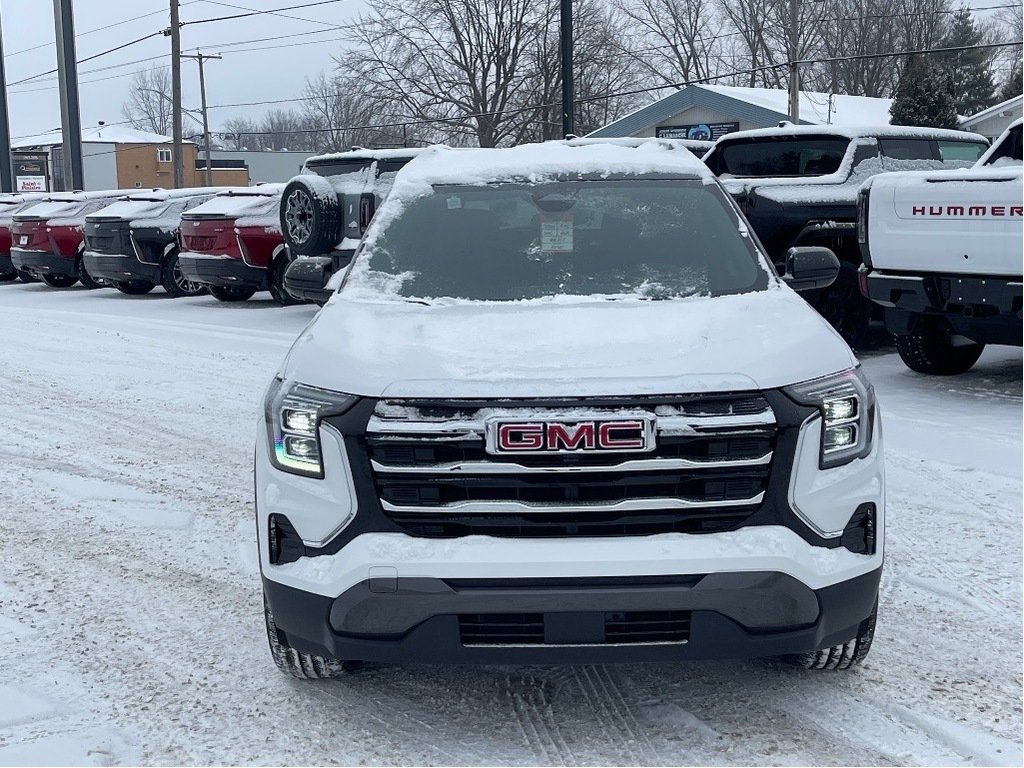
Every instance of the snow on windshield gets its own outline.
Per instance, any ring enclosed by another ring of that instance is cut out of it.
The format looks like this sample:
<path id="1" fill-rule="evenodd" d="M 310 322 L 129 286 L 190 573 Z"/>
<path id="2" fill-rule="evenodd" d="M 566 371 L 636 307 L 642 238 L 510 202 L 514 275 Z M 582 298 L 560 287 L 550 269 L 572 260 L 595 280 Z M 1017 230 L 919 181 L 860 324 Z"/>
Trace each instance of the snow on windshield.
<path id="1" fill-rule="evenodd" d="M 266 210 L 277 207 L 284 184 L 268 184 L 254 188 L 250 192 L 219 195 L 187 212 L 191 215 L 202 216 L 223 215 L 225 218 L 245 215 L 262 215 Z"/>
<path id="2" fill-rule="evenodd" d="M 768 275 L 748 238 L 740 236 L 735 216 L 718 190 L 699 181 L 650 181 L 617 179 L 536 184 L 452 185 L 432 188 L 432 193 L 409 201 L 384 231 L 364 248 L 354 266 L 346 290 L 352 295 L 390 296 L 416 300 L 522 301 L 558 296 L 605 296 L 659 299 L 737 293 L 767 287 Z"/>

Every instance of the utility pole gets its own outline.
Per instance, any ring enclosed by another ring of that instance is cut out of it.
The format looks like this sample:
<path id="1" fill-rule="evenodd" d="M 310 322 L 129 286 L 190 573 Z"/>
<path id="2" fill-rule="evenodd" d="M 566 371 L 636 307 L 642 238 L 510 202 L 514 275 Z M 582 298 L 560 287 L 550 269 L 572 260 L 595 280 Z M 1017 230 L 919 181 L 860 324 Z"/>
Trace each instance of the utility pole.
<path id="1" fill-rule="evenodd" d="M 204 61 L 214 59 L 218 60 L 222 59 L 222 55 L 204 55 L 200 52 L 194 55 L 185 55 L 181 57 L 197 60 L 199 68 L 201 99 L 201 107 L 204 137 L 205 171 L 205 185 L 208 187 L 212 186 L 212 173 L 211 142 L 209 129 L 204 70 Z"/>
<path id="2" fill-rule="evenodd" d="M 560 45 L 561 67 L 562 103 L 562 133 L 564 137 L 575 133 L 574 122 L 574 92 L 573 69 L 573 38 L 572 0 L 561 0 L 560 13 Z"/>
<path id="3" fill-rule="evenodd" d="M 53 0 L 58 70 L 59 90 L 61 105 L 63 152 L 64 190 L 84 190 L 81 120 L 80 115 L 72 0 Z"/>
<path id="4" fill-rule="evenodd" d="M 2 21 L 0 21 L 0 192 L 14 192 L 11 153 L 7 95 L 6 78 L 3 54 L 2 29 Z"/>
<path id="5" fill-rule="evenodd" d="M 175 188 L 181 188 L 184 183 L 182 132 L 181 58 L 179 10 L 179 0 L 170 0 L 170 28 L 164 32 L 171 37 L 172 116 L 173 160 L 173 182 Z"/>
<path id="6" fill-rule="evenodd" d="M 799 0 L 790 0 L 790 58 L 789 67 L 790 71 L 789 90 L 789 105 L 790 121 L 794 124 L 799 124 L 799 98 L 800 94 L 799 71 L 797 60 L 799 56 L 798 52 L 799 42 Z"/>

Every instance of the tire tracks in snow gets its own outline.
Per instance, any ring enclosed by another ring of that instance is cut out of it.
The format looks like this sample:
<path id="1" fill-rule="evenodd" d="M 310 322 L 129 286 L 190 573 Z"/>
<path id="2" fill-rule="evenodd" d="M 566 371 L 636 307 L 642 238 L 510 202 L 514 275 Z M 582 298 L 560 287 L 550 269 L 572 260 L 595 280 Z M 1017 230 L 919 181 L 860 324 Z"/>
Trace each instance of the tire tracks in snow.
<path id="1" fill-rule="evenodd" d="M 622 747 L 632 764 L 659 765 L 664 762 L 650 741 L 623 694 L 616 679 L 605 665 L 573 667 L 573 672 L 579 689 L 590 707 L 599 720 L 602 733 L 619 735 L 613 743 Z"/>
<path id="2" fill-rule="evenodd" d="M 516 725 L 525 742 L 536 757 L 545 764 L 568 766 L 578 764 L 579 760 L 563 736 L 552 708 L 551 682 L 529 675 L 517 675 L 509 673 L 504 677 L 501 693 L 510 703 Z"/>

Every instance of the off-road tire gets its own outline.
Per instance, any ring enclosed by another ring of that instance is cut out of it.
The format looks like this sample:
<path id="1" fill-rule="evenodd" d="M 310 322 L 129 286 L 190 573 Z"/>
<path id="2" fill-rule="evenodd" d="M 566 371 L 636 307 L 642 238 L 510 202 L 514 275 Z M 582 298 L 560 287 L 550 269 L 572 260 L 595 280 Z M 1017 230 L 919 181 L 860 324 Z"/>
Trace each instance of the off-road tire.
<path id="1" fill-rule="evenodd" d="M 151 282 L 142 280 L 129 280 L 127 281 L 118 281 L 114 282 L 114 287 L 123 294 L 135 296 L 148 294 L 155 288 L 155 284 Z"/>
<path id="2" fill-rule="evenodd" d="M 92 290 L 103 287 L 107 287 L 108 283 L 100 279 L 92 277 L 89 273 L 85 265 L 83 256 L 80 252 L 76 259 L 76 272 L 78 280 L 85 289 Z"/>
<path id="3" fill-rule="evenodd" d="M 268 284 L 269 291 L 273 299 L 282 306 L 290 306 L 304 303 L 292 296 L 286 289 L 284 283 L 284 277 L 291 260 L 285 255 L 281 255 L 271 263 Z"/>
<path id="4" fill-rule="evenodd" d="M 950 342 L 951 330 L 948 324 L 942 318 L 930 317 L 919 317 L 914 332 L 909 335 L 896 335 L 896 348 L 902 360 L 910 369 L 920 373 L 935 375 L 954 375 L 963 373 L 970 369 L 978 360 L 985 348 L 985 344 L 972 344 L 955 346 Z"/>
<path id="5" fill-rule="evenodd" d="M 328 679 L 337 678 L 346 672 L 346 664 L 340 661 L 298 651 L 288 645 L 277 629 L 271 611 L 264 599 L 264 609 L 268 640 L 272 657 L 277 667 L 282 673 L 298 679 Z"/>
<path id="6" fill-rule="evenodd" d="M 293 178 L 286 186 L 283 192 L 280 205 L 280 222 L 284 239 L 290 253 L 294 256 L 306 255 L 313 256 L 330 253 L 341 238 L 343 212 L 333 188 L 325 178 L 313 175 L 307 175 Z"/>
<path id="7" fill-rule="evenodd" d="M 807 653 L 786 655 L 780 658 L 785 663 L 809 670 L 847 670 L 861 663 L 871 649 L 878 612 L 877 602 L 871 614 L 862 624 L 855 638 L 842 644 Z"/>
<path id="8" fill-rule="evenodd" d="M 864 342 L 869 331 L 872 307 L 871 301 L 860 292 L 857 267 L 849 261 L 841 261 L 839 274 L 831 285 L 808 293 L 807 300 L 836 330 L 851 348 L 856 348 Z"/>
<path id="9" fill-rule="evenodd" d="M 239 286 L 209 286 L 209 291 L 218 301 L 231 303 L 248 301 L 256 292 L 257 289 Z"/>
<path id="10" fill-rule="evenodd" d="M 206 292 L 207 286 L 200 283 L 186 280 L 181 273 L 178 263 L 179 249 L 175 246 L 164 255 L 161 267 L 161 284 L 168 296 L 175 298 L 189 296 L 198 296 Z"/>
<path id="11" fill-rule="evenodd" d="M 68 288 L 76 284 L 79 278 L 73 275 L 59 274 L 54 274 L 50 275 L 43 275 L 42 279 L 48 286 L 56 288 Z"/>

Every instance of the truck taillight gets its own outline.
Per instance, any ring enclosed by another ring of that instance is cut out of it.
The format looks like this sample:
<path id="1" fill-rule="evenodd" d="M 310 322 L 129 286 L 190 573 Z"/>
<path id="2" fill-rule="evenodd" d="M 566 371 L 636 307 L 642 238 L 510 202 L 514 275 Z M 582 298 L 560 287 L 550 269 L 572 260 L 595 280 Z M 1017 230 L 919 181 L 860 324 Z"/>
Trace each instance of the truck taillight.
<path id="1" fill-rule="evenodd" d="M 868 238 L 868 223 L 869 201 L 868 190 L 864 189 L 859 192 L 857 202 L 857 238 L 859 244 L 866 245 Z"/>

